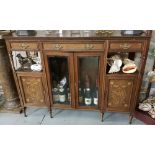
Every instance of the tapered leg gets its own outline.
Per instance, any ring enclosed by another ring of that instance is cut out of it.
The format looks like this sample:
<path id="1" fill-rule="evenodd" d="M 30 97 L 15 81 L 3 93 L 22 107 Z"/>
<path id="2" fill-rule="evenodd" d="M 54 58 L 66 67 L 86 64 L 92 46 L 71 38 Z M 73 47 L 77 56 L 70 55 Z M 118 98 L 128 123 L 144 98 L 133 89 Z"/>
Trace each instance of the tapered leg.
<path id="1" fill-rule="evenodd" d="M 129 120 L 129 124 L 132 124 L 133 115 L 131 114 L 130 113 Z"/>
<path id="2" fill-rule="evenodd" d="M 102 111 L 101 116 L 101 121 L 103 122 L 104 121 L 103 116 L 104 118 L 104 113 Z"/>
<path id="3" fill-rule="evenodd" d="M 26 111 L 26 107 L 23 108 L 24 114 L 24 116 L 27 117 Z"/>
<path id="4" fill-rule="evenodd" d="M 52 109 L 50 107 L 50 117 L 53 118 L 52 113 Z"/>

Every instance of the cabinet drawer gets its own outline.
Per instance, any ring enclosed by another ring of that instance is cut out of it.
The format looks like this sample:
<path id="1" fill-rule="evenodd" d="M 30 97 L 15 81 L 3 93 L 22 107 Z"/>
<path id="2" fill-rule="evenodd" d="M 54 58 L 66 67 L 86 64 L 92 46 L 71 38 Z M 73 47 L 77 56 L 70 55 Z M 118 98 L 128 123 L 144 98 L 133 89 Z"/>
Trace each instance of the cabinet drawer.
<path id="1" fill-rule="evenodd" d="M 38 48 L 38 43 L 28 42 L 19 42 L 21 43 L 17 42 L 19 43 L 14 42 L 12 43 L 11 44 L 11 49 L 22 50 L 37 50 Z"/>
<path id="2" fill-rule="evenodd" d="M 43 45 L 43 49 L 46 50 L 75 50 L 73 51 L 80 50 L 103 50 L 104 48 L 104 44 L 100 44 L 94 43 L 90 44 L 92 43 L 78 44 L 61 44 L 57 43 L 59 44 L 48 43 L 44 43 Z"/>
<path id="3" fill-rule="evenodd" d="M 121 42 L 117 43 L 110 43 L 110 50 L 141 50 L 142 48 L 142 43 L 136 43 L 124 42 Z"/>

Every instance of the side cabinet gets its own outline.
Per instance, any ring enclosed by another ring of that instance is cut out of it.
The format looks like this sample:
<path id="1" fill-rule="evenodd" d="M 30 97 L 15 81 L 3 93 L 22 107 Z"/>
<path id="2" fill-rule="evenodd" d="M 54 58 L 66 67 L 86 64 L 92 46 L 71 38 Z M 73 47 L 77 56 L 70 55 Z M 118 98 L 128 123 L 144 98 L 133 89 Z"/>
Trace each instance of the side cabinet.
<path id="1" fill-rule="evenodd" d="M 134 98 L 134 85 L 135 81 L 134 78 L 122 78 L 116 77 L 118 78 L 107 78 L 106 81 L 107 94 L 106 95 L 106 110 L 108 111 L 112 111 L 129 112 L 131 107 L 133 96 Z"/>
<path id="2" fill-rule="evenodd" d="M 29 107 L 48 107 L 51 113 L 51 107 L 49 99 L 47 83 L 45 69 L 41 47 L 41 45 L 38 41 L 22 40 L 11 41 L 13 40 L 10 41 L 6 41 L 9 56 L 13 71 L 13 73 L 17 88 L 20 99 L 21 105 L 25 115 L 26 117 L 26 108 Z"/>

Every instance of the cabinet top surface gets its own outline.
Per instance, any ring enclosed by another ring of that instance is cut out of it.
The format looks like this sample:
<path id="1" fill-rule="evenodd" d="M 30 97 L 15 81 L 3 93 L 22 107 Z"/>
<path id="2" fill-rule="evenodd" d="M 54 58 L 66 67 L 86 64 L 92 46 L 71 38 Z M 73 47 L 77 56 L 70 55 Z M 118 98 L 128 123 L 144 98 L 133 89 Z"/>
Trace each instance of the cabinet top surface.
<path id="1" fill-rule="evenodd" d="M 98 31 L 94 30 L 61 30 L 63 31 L 57 30 L 43 30 L 45 31 L 39 30 L 38 32 L 37 30 L 35 36 L 29 36 L 23 35 L 19 36 L 15 34 L 17 33 L 12 33 L 12 35 L 6 36 L 5 35 L 4 39 L 13 40 L 43 40 L 41 39 L 50 40 L 55 39 L 62 40 L 66 39 L 71 40 L 69 39 L 81 40 L 85 39 L 87 40 L 91 39 L 98 40 L 115 39 L 123 39 L 121 38 L 128 39 L 137 39 L 150 38 L 151 36 L 151 35 L 146 33 L 147 31 L 141 35 L 139 36 L 131 36 L 127 35 L 123 36 L 121 35 L 121 31 L 117 30 L 111 32 L 111 33 L 108 31 L 103 32 L 103 31 L 98 33 Z"/>

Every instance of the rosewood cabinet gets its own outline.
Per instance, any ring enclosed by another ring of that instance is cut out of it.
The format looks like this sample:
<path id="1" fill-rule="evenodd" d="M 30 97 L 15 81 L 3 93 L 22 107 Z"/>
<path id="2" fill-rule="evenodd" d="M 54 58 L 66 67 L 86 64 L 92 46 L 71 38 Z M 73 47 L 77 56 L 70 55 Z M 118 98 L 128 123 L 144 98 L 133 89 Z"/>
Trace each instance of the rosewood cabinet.
<path id="1" fill-rule="evenodd" d="M 27 37 L 9 36 L 5 38 L 10 59 L 18 92 L 22 106 L 26 116 L 26 107 L 32 106 L 43 107 L 48 107 L 52 118 L 52 108 L 70 109 L 97 110 L 101 112 L 102 120 L 105 112 L 126 112 L 130 114 L 130 124 L 135 110 L 135 107 L 138 102 L 140 88 L 149 46 L 151 35 L 148 33 L 141 36 L 120 36 L 114 35 L 106 37 L 107 36 L 98 36 L 95 34 L 90 37 L 76 37 L 72 36 L 68 37 L 62 36 L 43 36 Z M 126 57 L 134 61 L 137 66 L 137 71 L 132 74 L 126 74 L 121 71 L 114 73 L 109 73 L 110 66 L 108 64 L 108 59 L 115 55 L 119 55 L 122 57 Z M 31 67 L 34 63 L 42 67 L 36 71 L 31 68 Z"/>

